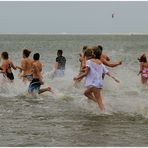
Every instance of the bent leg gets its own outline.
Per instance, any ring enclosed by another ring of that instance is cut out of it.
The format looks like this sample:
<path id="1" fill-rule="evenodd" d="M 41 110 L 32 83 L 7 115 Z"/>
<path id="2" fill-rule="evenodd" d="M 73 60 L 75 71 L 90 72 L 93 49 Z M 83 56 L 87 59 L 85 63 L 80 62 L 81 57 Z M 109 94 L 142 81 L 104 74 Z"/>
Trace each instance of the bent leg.
<path id="1" fill-rule="evenodd" d="M 48 87 L 46 88 L 40 89 L 38 93 L 40 94 L 45 92 L 48 91 L 53 93 L 52 89 L 50 88 L 52 87 Z"/>
<path id="2" fill-rule="evenodd" d="M 98 102 L 97 101 L 93 95 L 92 92 L 91 88 L 87 88 L 89 89 L 85 90 L 84 95 L 89 99 L 93 100 L 94 102 Z"/>

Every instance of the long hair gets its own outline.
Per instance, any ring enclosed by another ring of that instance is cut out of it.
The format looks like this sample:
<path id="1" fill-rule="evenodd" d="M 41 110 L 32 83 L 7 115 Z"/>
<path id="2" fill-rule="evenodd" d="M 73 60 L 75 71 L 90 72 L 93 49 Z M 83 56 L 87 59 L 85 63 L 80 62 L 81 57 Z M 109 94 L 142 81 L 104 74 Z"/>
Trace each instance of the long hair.
<path id="1" fill-rule="evenodd" d="M 146 63 L 147 61 L 146 55 L 144 54 L 143 53 L 139 59 L 138 57 L 139 62 L 143 62 Z"/>

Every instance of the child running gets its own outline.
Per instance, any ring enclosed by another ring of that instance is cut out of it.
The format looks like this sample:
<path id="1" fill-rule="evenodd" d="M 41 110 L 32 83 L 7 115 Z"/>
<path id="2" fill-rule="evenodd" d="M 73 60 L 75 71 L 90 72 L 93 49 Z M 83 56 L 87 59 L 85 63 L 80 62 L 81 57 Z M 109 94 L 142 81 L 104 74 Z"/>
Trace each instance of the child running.
<path id="1" fill-rule="evenodd" d="M 141 74 L 141 83 L 144 84 L 148 84 L 148 62 L 146 56 L 146 54 L 142 54 L 140 58 L 138 59 L 140 63 L 140 70 L 138 75 Z"/>
<path id="2" fill-rule="evenodd" d="M 1 56 L 3 60 L 1 68 L 1 73 L 3 73 L 4 77 L 5 77 L 11 82 L 13 82 L 14 78 L 14 76 L 11 69 L 12 67 L 15 71 L 16 69 L 16 68 L 11 60 L 9 60 L 9 57 L 8 52 L 2 52 Z"/>
<path id="3" fill-rule="evenodd" d="M 100 60 L 101 52 L 99 48 L 98 49 L 94 49 L 94 56 L 90 59 L 86 61 L 86 68 L 85 72 L 81 74 L 74 78 L 74 80 L 78 80 L 81 79 L 86 76 L 85 85 L 87 89 L 85 90 L 84 95 L 90 99 L 98 103 L 100 109 L 103 113 L 105 110 L 105 108 L 103 103 L 101 94 L 101 90 L 103 86 L 103 82 L 102 75 L 104 73 L 111 77 L 112 78 L 117 82 L 119 83 L 119 79 L 118 81 L 114 76 L 113 77 L 102 63 Z"/>
<path id="4" fill-rule="evenodd" d="M 34 61 L 33 62 L 33 79 L 30 83 L 28 91 L 30 94 L 36 93 L 37 92 L 39 94 L 43 93 L 47 91 L 52 92 L 51 87 L 47 87 L 47 88 L 40 89 L 40 86 L 44 84 L 44 82 L 43 82 L 41 73 L 42 71 L 42 65 L 40 61 L 39 62 L 40 56 L 40 54 L 39 53 L 35 53 L 33 57 Z"/>

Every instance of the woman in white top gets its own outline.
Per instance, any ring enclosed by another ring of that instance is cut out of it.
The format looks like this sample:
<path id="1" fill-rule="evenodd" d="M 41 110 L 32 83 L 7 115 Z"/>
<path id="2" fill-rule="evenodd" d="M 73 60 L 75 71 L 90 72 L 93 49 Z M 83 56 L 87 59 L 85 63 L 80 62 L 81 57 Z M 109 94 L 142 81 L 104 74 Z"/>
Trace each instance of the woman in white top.
<path id="1" fill-rule="evenodd" d="M 86 65 L 86 71 L 80 75 L 79 75 L 73 79 L 76 80 L 78 80 L 86 76 L 85 85 L 87 89 L 85 90 L 84 95 L 90 99 L 98 103 L 99 107 L 102 110 L 100 111 L 105 111 L 105 108 L 103 103 L 101 94 L 101 90 L 103 86 L 103 82 L 102 75 L 105 74 L 106 74 L 111 77 L 117 82 L 119 83 L 119 82 L 115 77 L 111 75 L 107 69 L 102 63 L 100 60 L 101 52 L 98 48 L 94 48 L 94 54 L 95 58 L 94 58 L 87 60 Z"/>

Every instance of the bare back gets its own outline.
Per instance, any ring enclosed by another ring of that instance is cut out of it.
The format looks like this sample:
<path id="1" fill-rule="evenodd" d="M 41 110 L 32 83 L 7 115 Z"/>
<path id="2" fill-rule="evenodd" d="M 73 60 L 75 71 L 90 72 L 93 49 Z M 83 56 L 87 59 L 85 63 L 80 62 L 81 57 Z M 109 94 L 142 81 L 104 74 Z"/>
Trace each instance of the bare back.
<path id="1" fill-rule="evenodd" d="M 14 65 L 13 65 L 12 61 L 8 60 L 4 60 L 1 67 L 3 70 L 2 70 L 5 74 L 6 72 L 11 73 L 11 71 L 12 73 L 11 68 L 15 69 Z"/>
<path id="2" fill-rule="evenodd" d="M 148 68 L 148 62 L 144 63 L 142 63 L 142 67 L 144 68 Z"/>
<path id="3" fill-rule="evenodd" d="M 21 61 L 21 66 L 24 72 L 24 75 L 28 75 L 32 74 L 33 60 L 29 58 L 26 58 Z"/>
<path id="4" fill-rule="evenodd" d="M 33 79 L 37 79 L 41 80 L 42 76 L 41 77 L 42 65 L 40 61 L 34 61 L 33 64 Z"/>

